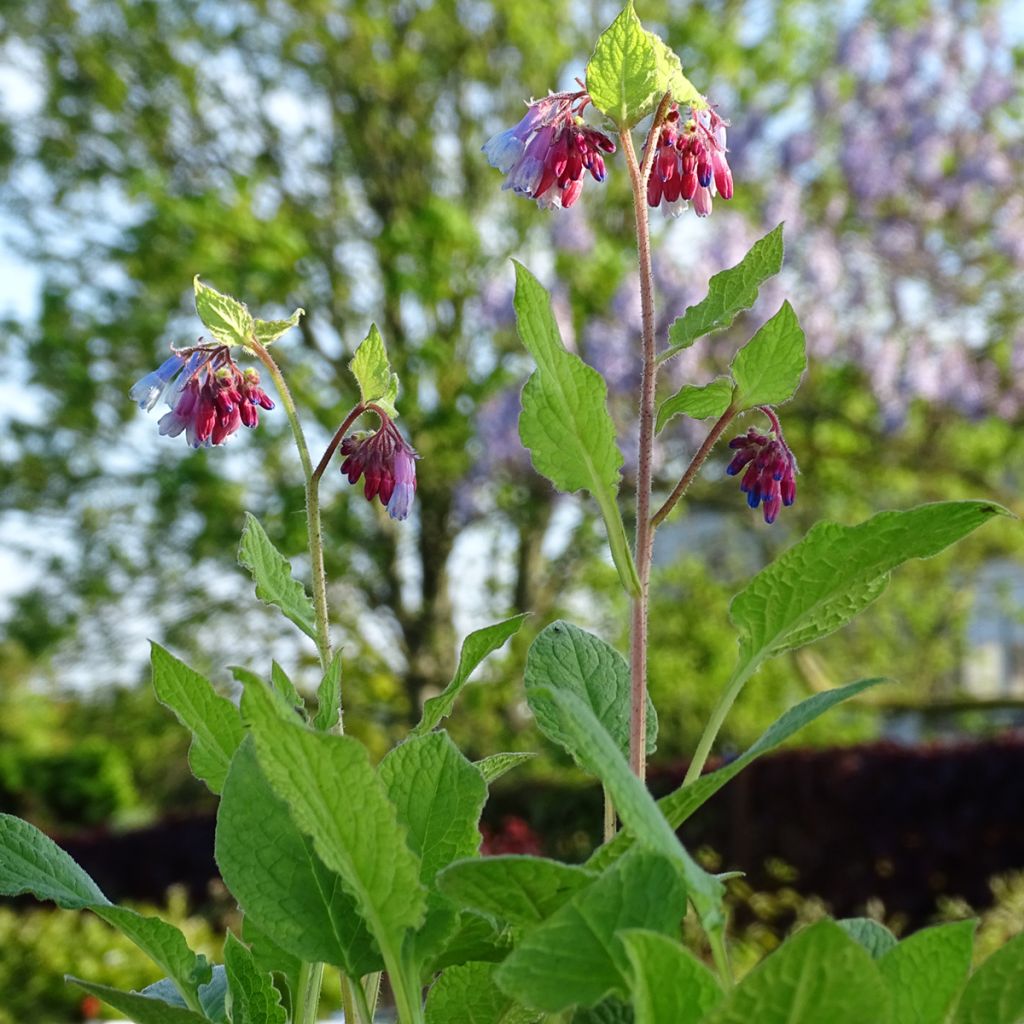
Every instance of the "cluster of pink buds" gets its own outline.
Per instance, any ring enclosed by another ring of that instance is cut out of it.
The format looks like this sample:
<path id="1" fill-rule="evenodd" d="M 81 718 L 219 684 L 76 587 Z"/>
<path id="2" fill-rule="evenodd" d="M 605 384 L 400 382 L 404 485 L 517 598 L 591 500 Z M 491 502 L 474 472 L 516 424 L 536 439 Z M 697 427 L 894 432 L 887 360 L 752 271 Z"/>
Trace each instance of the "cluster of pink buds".
<path id="1" fill-rule="evenodd" d="M 341 473 L 347 476 L 350 484 L 354 484 L 363 476 L 365 498 L 371 502 L 377 497 L 393 519 L 402 521 L 408 516 L 416 488 L 416 476 L 415 461 L 419 456 L 405 440 L 391 419 L 376 407 L 370 406 L 382 422 L 377 432 L 357 432 L 344 438 L 340 450 L 345 458 L 341 466 Z"/>
<path id="2" fill-rule="evenodd" d="M 585 90 L 552 94 L 530 104 L 526 114 L 518 124 L 492 137 L 482 148 L 490 164 L 508 176 L 503 187 L 535 200 L 544 208 L 570 208 L 581 195 L 587 170 L 596 181 L 604 181 L 606 174 L 603 153 L 614 153 L 615 145 L 608 136 L 584 123 L 582 113 L 591 100 Z"/>
<path id="3" fill-rule="evenodd" d="M 178 350 L 157 369 L 144 377 L 131 388 L 130 397 L 148 412 L 164 397 L 170 409 L 158 422 L 159 434 L 175 437 L 184 432 L 188 443 L 195 448 L 222 444 L 243 425 L 254 429 L 259 423 L 259 408 L 274 409 L 274 403 L 261 387 L 259 373 L 250 367 L 242 371 L 232 360 L 227 346 L 201 345 L 189 349 Z"/>
<path id="4" fill-rule="evenodd" d="M 726 122 L 711 108 L 690 108 L 686 121 L 681 118 L 677 105 L 673 104 L 658 135 L 647 191 L 648 204 L 652 207 L 662 206 L 665 212 L 676 215 L 684 211 L 691 200 L 697 215 L 703 217 L 711 213 L 713 196 L 719 195 L 727 201 L 733 197 L 733 179 L 726 157 Z"/>
<path id="5" fill-rule="evenodd" d="M 761 407 L 772 423 L 772 434 L 763 434 L 752 428 L 729 442 L 729 447 L 737 452 L 727 468 L 728 475 L 736 475 L 745 470 L 741 483 L 741 491 L 747 494 L 748 505 L 754 510 L 762 503 L 764 520 L 769 524 L 774 522 L 782 506 L 791 506 L 795 500 L 797 463 L 782 435 L 781 426 L 775 413 L 769 407 Z"/>

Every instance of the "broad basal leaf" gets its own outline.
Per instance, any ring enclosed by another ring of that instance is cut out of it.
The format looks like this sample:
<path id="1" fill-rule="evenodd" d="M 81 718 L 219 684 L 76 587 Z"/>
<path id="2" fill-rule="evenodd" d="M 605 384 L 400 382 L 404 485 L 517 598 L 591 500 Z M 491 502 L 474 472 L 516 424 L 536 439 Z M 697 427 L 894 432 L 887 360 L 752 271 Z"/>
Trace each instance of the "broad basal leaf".
<path id="1" fill-rule="evenodd" d="M 893 1017 L 896 1024 L 944 1024 L 967 980 L 972 958 L 976 921 L 961 921 L 924 929 L 905 939 L 882 956 L 878 965 L 892 999 Z"/>
<path id="2" fill-rule="evenodd" d="M 193 737 L 188 756 L 192 773 L 216 793 L 220 792 L 232 757 L 243 736 L 244 731 L 237 708 L 231 701 L 217 693 L 206 679 L 154 642 L 151 647 L 151 660 L 153 687 L 159 701 L 169 708 Z"/>
<path id="3" fill-rule="evenodd" d="M 88 874 L 64 851 L 34 826 L 23 820 L 8 814 L 0 814 L 0 896 L 15 896 L 30 892 L 39 899 L 51 901 L 63 909 L 76 909 L 109 904 L 108 900 Z"/>
<path id="4" fill-rule="evenodd" d="M 989 957 L 969 980 L 953 1017 L 953 1024 L 1019 1024 L 1024 1018 L 1024 933 L 1017 935 Z"/>
<path id="5" fill-rule="evenodd" d="M 624 947 L 617 934 L 620 929 L 642 927 L 667 934 L 677 933 L 686 905 L 686 893 L 679 873 L 671 860 L 657 853 L 637 849 L 628 854 L 539 925 L 530 928 L 494 974 L 501 989 L 529 1007 L 555 1013 L 576 1005 L 593 1006 L 612 993 L 628 997 L 630 984 Z"/>
<path id="6" fill-rule="evenodd" d="M 636 1024 L 698 1024 L 706 1014 L 723 1000 L 723 992 L 712 972 L 698 960 L 675 939 L 651 930 L 632 929 L 620 932 L 618 937 L 623 943 L 632 972 L 632 996 Z"/>
<path id="7" fill-rule="evenodd" d="M 260 770 L 251 736 L 240 746 L 228 773 L 217 814 L 215 853 L 222 879 L 246 914 L 246 937 L 248 942 L 250 925 L 267 935 L 278 947 L 300 960 L 333 964 L 354 978 L 382 968 L 380 955 L 339 874 L 327 868 L 315 851 L 312 840 L 297 829 L 285 802 L 275 793 Z M 286 971 L 286 962 L 275 969 Z"/>
<path id="8" fill-rule="evenodd" d="M 280 799 L 285 802 L 298 828 L 311 839 L 321 861 L 339 876 L 377 942 L 389 970 L 399 981 L 409 980 L 400 955 L 405 934 L 422 926 L 426 909 L 426 891 L 419 880 L 420 862 L 407 843 L 407 834 L 381 780 L 371 766 L 365 746 L 352 737 L 314 732 L 302 725 L 285 722 L 278 715 L 267 687 L 249 685 L 243 694 L 242 713 L 253 729 L 260 770 Z"/>
<path id="9" fill-rule="evenodd" d="M 867 1024 L 896 1024 L 891 1014 L 888 994 L 877 966 L 868 953 L 832 921 L 825 920 L 804 929 L 789 939 L 748 974 L 720 1007 L 705 1018 L 702 1024 Z"/>
<path id="10" fill-rule="evenodd" d="M 425 701 L 420 723 L 413 730 L 413 734 L 423 734 L 433 729 L 450 714 L 459 695 L 475 668 L 490 654 L 497 650 L 513 635 L 518 631 L 527 615 L 524 613 L 472 632 L 463 641 L 456 672 L 442 693 Z"/>
<path id="11" fill-rule="evenodd" d="M 469 963 L 450 968 L 433 984 L 428 995 L 425 1012 L 426 1024 L 535 1024 L 542 1019 L 540 1013 L 525 1008 L 497 988 L 493 978 L 495 965 L 490 963 Z"/>
<path id="12" fill-rule="evenodd" d="M 457 905 L 514 925 L 536 925 L 545 920 L 578 892 L 594 882 L 598 875 L 583 868 L 543 858 L 523 855 L 501 855 L 467 860 L 453 864 L 440 873 L 437 880 L 439 889 Z"/>
<path id="13" fill-rule="evenodd" d="M 585 702 L 625 756 L 629 757 L 630 700 L 630 669 L 622 655 L 601 639 L 565 621 L 556 621 L 547 627 L 536 637 L 528 653 L 524 676 L 527 700 L 541 731 L 555 742 L 568 749 L 569 745 L 560 728 L 560 713 L 549 705 L 544 695 L 548 689 L 567 690 Z M 647 754 L 652 754 L 656 747 L 657 721 L 654 705 L 647 699 Z"/>
<path id="14" fill-rule="evenodd" d="M 623 458 L 616 442 L 615 427 L 607 408 L 607 386 L 599 373 L 564 348 L 545 289 L 525 267 L 516 262 L 515 307 L 520 338 L 538 365 L 524 389 L 519 427 L 521 441 L 531 452 L 534 467 L 564 493 L 587 489 L 598 503 L 605 522 L 612 556 L 624 585 L 633 594 L 640 589 L 616 500 Z"/>
<path id="15" fill-rule="evenodd" d="M 275 547 L 257 519 L 247 512 L 238 554 L 239 563 L 250 572 L 256 585 L 256 596 L 263 602 L 277 606 L 284 615 L 315 641 L 316 637 L 315 613 L 312 602 L 301 583 L 293 578 L 290 563 Z"/>
<path id="16" fill-rule="evenodd" d="M 788 302 L 784 302 L 779 311 L 759 329 L 746 345 L 736 354 L 731 365 L 732 376 L 736 386 L 734 402 L 739 409 L 748 409 L 763 405 L 777 405 L 789 400 L 798 388 L 807 364 L 805 337 L 794 311 Z"/>
<path id="17" fill-rule="evenodd" d="M 760 286 L 769 278 L 780 271 L 783 260 L 782 224 L 780 224 L 756 243 L 738 264 L 713 276 L 710 281 L 708 295 L 698 304 L 689 308 L 670 326 L 669 337 L 670 347 L 658 357 L 660 363 L 692 345 L 701 336 L 729 327 L 738 313 L 751 307 L 757 299 Z"/>

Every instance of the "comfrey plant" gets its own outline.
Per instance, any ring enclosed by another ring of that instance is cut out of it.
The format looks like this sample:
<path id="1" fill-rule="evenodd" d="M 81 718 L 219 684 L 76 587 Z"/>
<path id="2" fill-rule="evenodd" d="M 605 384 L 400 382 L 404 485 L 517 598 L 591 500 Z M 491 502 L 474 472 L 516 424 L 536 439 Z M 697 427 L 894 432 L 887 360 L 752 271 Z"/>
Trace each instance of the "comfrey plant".
<path id="1" fill-rule="evenodd" d="M 213 341 L 178 351 L 131 391 L 144 409 L 168 403 L 159 430 L 196 446 L 220 444 L 271 406 L 253 369 L 235 365 L 236 352 L 261 362 L 290 423 L 304 472 L 312 587 L 310 596 L 254 518 L 248 517 L 239 552 L 261 599 L 276 607 L 317 645 L 321 674 L 315 709 L 309 707 L 281 665 L 233 671 L 243 690 L 238 706 L 159 645 L 151 653 L 155 692 L 191 733 L 190 767 L 218 797 L 216 861 L 244 916 L 217 966 L 194 954 L 171 924 L 114 905 L 70 858 L 27 822 L 0 816 L 0 894 L 32 893 L 65 908 L 89 909 L 134 940 L 166 973 L 165 979 L 138 993 L 71 979 L 139 1024 L 309 1024 L 316 1019 L 324 970 L 340 971 L 346 1021 L 370 1024 L 385 976 L 401 1024 L 536 1024 L 540 1022 L 684 1024 L 1019 1024 L 1024 1017 L 1024 937 L 1013 940 L 971 975 L 973 922 L 930 928 L 902 942 L 872 920 L 821 921 L 797 934 L 737 983 L 730 965 L 723 897 L 727 876 L 705 872 L 675 836 L 680 825 L 747 765 L 828 709 L 880 682 L 862 679 L 791 706 L 748 751 L 708 774 L 702 774 L 721 724 L 742 688 L 767 660 L 832 633 L 882 594 L 892 570 L 909 559 L 932 556 L 1005 511 L 986 501 L 947 502 L 879 514 L 854 527 L 824 521 L 754 577 L 730 605 L 739 643 L 735 671 L 707 724 L 682 787 L 655 803 L 642 781 L 658 728 L 646 689 L 648 594 L 653 538 L 734 420 L 753 417 L 731 442 L 729 471 L 769 524 L 795 498 L 797 466 L 776 411 L 796 391 L 805 368 L 804 336 L 788 302 L 733 356 L 728 374 L 658 398 L 658 369 L 700 338 L 728 326 L 783 263 L 781 227 L 759 240 L 739 264 L 713 277 L 707 297 L 675 320 L 666 340 L 655 337 L 648 208 L 710 214 L 713 196 L 732 197 L 724 121 L 683 75 L 678 58 L 641 25 L 630 3 L 599 40 L 579 90 L 536 100 L 518 125 L 494 137 L 484 149 L 514 191 L 555 212 L 578 201 L 587 174 L 601 182 L 618 148 L 633 190 L 643 316 L 635 538 L 630 543 L 618 503 L 622 459 L 601 376 L 563 346 L 547 295 L 533 274 L 517 263 L 515 305 L 520 336 L 537 364 L 522 393 L 521 436 L 538 470 L 563 492 L 588 491 L 602 514 L 612 558 L 633 610 L 629 661 L 601 639 L 563 621 L 545 627 L 528 652 L 524 690 L 540 730 L 604 784 L 605 841 L 582 866 L 528 856 L 480 857 L 479 819 L 492 782 L 531 755 L 499 752 L 471 763 L 441 728 L 473 670 L 522 626 L 518 615 L 468 635 L 449 687 L 425 703 L 419 725 L 375 766 L 362 743 L 342 732 L 342 663 L 331 642 L 319 512 L 319 483 L 331 462 L 400 521 L 413 509 L 417 456 L 397 427 L 399 389 L 380 334 L 373 328 L 350 362 L 361 396 L 314 467 L 294 402 L 270 346 L 300 318 L 263 322 L 238 302 L 196 281 L 196 309 Z M 652 508 L 652 459 L 656 434 L 676 415 L 712 422 L 675 488 Z M 691 911 L 704 931 L 699 949 L 683 945 L 682 920 Z M 648 123 L 641 160 L 632 133 Z M 350 432 L 369 417 L 373 432 Z"/>

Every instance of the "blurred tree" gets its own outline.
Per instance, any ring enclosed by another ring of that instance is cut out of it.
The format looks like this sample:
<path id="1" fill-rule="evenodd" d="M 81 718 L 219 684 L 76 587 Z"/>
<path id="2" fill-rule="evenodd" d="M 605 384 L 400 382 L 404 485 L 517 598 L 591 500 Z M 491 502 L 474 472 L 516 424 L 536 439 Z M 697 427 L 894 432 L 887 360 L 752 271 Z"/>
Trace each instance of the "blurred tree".
<path id="1" fill-rule="evenodd" d="M 9 324 L 2 345 L 18 400 L 8 403 L 0 502 L 9 535 L 37 560 L 37 581 L 12 602 L 3 650 L 36 675 L 49 662 L 59 680 L 90 678 L 118 650 L 136 672 L 145 631 L 213 663 L 299 656 L 268 616 L 238 609 L 246 587 L 232 563 L 243 507 L 252 507 L 286 553 L 302 552 L 301 488 L 280 415 L 228 451 L 194 452 L 159 438 L 124 396 L 130 383 L 194 330 L 188 284 L 193 274 L 248 300 L 262 316 L 302 304 L 310 314 L 280 352 L 317 439 L 324 442 L 355 399 L 344 365 L 373 316 L 403 377 L 402 423 L 422 455 L 416 522 L 397 529 L 331 476 L 324 489 L 332 596 L 346 646 L 350 721 L 378 734 L 411 713 L 425 688 L 444 684 L 454 655 L 453 597 L 478 615 L 530 608 L 536 625 L 564 608 L 587 613 L 613 637 L 621 630 L 592 522 L 535 476 L 515 439 L 516 391 L 528 367 L 512 331 L 506 257 L 517 252 L 557 277 L 556 307 L 568 340 L 608 376 L 629 462 L 637 327 L 625 176 L 620 165 L 573 210 L 550 215 L 499 190 L 478 149 L 490 133 L 514 121 L 521 99 L 570 82 L 614 5 L 483 0 L 302 2 L 26 0 L 2 5 L 2 44 L 26 110 L 0 133 L 8 174 L 0 192 L 12 245 L 41 275 L 36 313 Z M 685 523 L 662 554 L 667 575 L 653 684 L 682 745 L 700 704 L 674 677 L 698 672 L 694 685 L 709 692 L 734 643 L 720 615 L 729 586 L 821 514 L 853 521 L 881 506 L 973 493 L 1015 501 L 1024 460 L 1019 420 L 1024 212 L 1012 168 L 1021 164 L 1022 115 L 1007 5 L 947 0 L 852 7 L 788 0 L 756 6 L 726 0 L 700 5 L 650 0 L 640 14 L 664 25 L 695 79 L 729 115 L 738 198 L 705 222 L 659 223 L 661 312 L 664 326 L 765 229 L 785 217 L 789 250 L 785 275 L 734 329 L 672 362 L 668 382 L 709 377 L 785 292 L 800 310 L 817 364 L 786 420 L 802 469 L 799 504 L 783 529 L 753 527 L 737 495 L 710 471 L 694 490 L 695 506 L 743 524 L 738 570 L 670 564 L 699 537 Z M 834 656 L 861 664 L 929 646 L 922 692 L 949 673 L 961 611 L 906 598 L 892 628 L 856 630 Z M 495 731 L 522 729 L 511 671 L 506 684 L 471 700 Z M 1010 526 L 960 550 L 961 564 L 1021 546 Z M 661 480 L 670 484 L 696 437 L 687 427 L 671 428 Z M 938 571 L 927 567 L 904 575 L 907 595 Z"/>

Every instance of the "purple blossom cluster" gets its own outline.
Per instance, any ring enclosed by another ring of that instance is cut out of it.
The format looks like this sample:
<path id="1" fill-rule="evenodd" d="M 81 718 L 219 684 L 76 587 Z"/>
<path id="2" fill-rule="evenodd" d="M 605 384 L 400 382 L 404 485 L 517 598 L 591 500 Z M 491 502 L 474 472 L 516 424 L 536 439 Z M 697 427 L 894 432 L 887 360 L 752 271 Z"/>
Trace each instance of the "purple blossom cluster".
<path id="1" fill-rule="evenodd" d="M 159 434 L 173 437 L 184 433 L 189 446 L 196 448 L 223 444 L 243 425 L 253 429 L 259 424 L 259 409 L 272 410 L 275 404 L 261 387 L 259 373 L 253 368 L 240 369 L 234 362 L 227 347 L 218 345 L 199 345 L 189 349 L 177 350 L 159 367 L 139 380 L 128 393 L 145 410 L 150 412 L 163 398 L 170 409 L 158 422 Z"/>
<path id="2" fill-rule="evenodd" d="M 416 489 L 416 476 L 415 461 L 419 456 L 405 440 L 392 420 L 374 408 L 382 422 L 377 432 L 357 432 L 344 438 L 339 449 L 344 459 L 340 467 L 341 473 L 347 477 L 350 484 L 355 484 L 361 477 L 364 481 L 364 495 L 367 501 L 378 499 L 394 520 L 403 520 L 408 517 Z"/>

